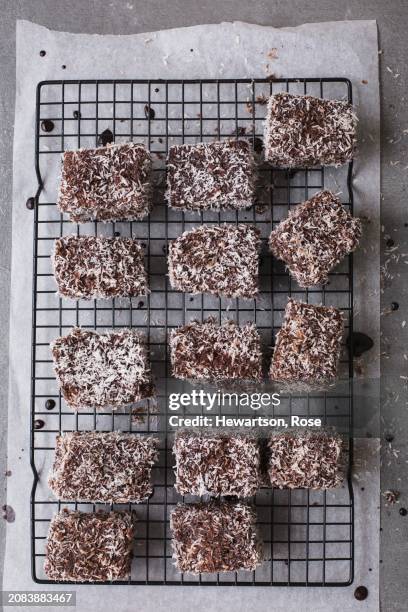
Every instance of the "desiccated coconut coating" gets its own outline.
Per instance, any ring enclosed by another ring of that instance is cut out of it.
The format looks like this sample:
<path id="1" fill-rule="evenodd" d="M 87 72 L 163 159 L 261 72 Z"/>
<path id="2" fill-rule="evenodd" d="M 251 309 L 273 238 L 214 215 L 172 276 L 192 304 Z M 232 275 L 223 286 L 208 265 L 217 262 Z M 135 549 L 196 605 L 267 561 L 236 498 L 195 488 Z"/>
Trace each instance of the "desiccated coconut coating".
<path id="1" fill-rule="evenodd" d="M 343 328 L 343 320 L 341 312 L 334 307 L 318 306 L 304 303 L 289 299 L 285 312 L 283 324 L 277 335 L 270 371 L 271 380 L 282 381 L 302 381 L 306 382 L 330 380 L 336 377 L 341 347 Z"/>
<path id="2" fill-rule="evenodd" d="M 227 380 L 232 379 L 261 381 L 262 376 L 262 363 L 261 340 L 255 325 L 249 323 L 239 327 L 233 320 L 217 325 L 214 320 L 210 319 L 203 323 L 193 321 L 184 326 L 175 329 L 170 332 L 169 343 L 173 377 L 182 379 L 213 380 Z"/>
<path id="3" fill-rule="evenodd" d="M 158 440 L 150 436 L 110 432 L 106 433 L 91 431 L 66 433 L 57 437 L 54 464 L 47 483 L 58 499 L 66 501 L 80 501 L 98 503 L 139 503 L 150 496 L 153 489 L 150 481 L 152 465 L 158 460 Z"/>
<path id="4" fill-rule="evenodd" d="M 186 232 L 170 243 L 168 261 L 170 283 L 173 288 L 185 292 L 194 293 L 208 293 L 228 297 L 254 298 L 258 293 L 260 234 L 259 230 L 253 226 L 242 224 L 225 224 L 220 226 L 214 225 L 205 225 Z"/>
<path id="5" fill-rule="evenodd" d="M 275 166 L 288 167 L 312 167 L 318 165 L 331 165 L 338 166 L 351 160 L 355 152 L 356 144 L 356 131 L 357 119 L 351 104 L 344 101 L 323 99 L 307 95 L 295 95 L 287 93 L 278 93 L 270 97 L 268 103 L 264 137 L 265 159 Z"/>
<path id="6" fill-rule="evenodd" d="M 291 211 L 287 219 L 283 220 L 271 234 L 269 240 L 270 249 L 275 257 L 283 260 L 291 273 L 302 288 L 327 283 L 330 270 L 342 260 L 344 256 L 353 251 L 357 247 L 361 234 L 361 220 L 353 217 L 342 205 L 339 199 L 329 191 L 324 191 L 317 194 Z"/>
<path id="7" fill-rule="evenodd" d="M 167 186 L 166 197 L 170 207 L 187 211 L 234 209 L 240 209 L 249 207 L 253 204 L 255 187 L 255 181 L 254 172 L 255 168 L 253 151 L 249 143 L 245 140 L 204 143 L 193 145 L 184 144 L 170 147 L 167 163 Z"/>
<path id="8" fill-rule="evenodd" d="M 62 173 L 57 204 L 60 211 L 68 213 L 71 221 L 80 223 L 91 220 L 110 221 L 130 220 L 140 219 L 148 215 L 151 209 L 151 183 L 152 161 L 149 153 L 142 144 L 125 143 L 92 149 L 84 149 L 65 151 L 62 158 Z"/>
<path id="9" fill-rule="evenodd" d="M 258 537 L 256 529 L 256 515 L 252 507 L 244 503 L 237 503 L 210 501 L 209 503 L 185 504 L 180 504 L 171 512 L 170 523 L 172 534 L 173 559 L 179 571 L 193 574 L 235 571 L 244 570 L 254 570 L 262 561 L 262 545 Z"/>
<path id="10" fill-rule="evenodd" d="M 93 331 L 73 328 L 68 335 L 57 338 L 51 344 L 54 368 L 64 399 L 70 407 L 76 410 L 83 408 L 114 408 L 133 403 L 153 395 L 154 391 L 151 376 L 151 371 L 145 343 L 137 331 L 126 329 L 100 334 Z"/>
<path id="11" fill-rule="evenodd" d="M 305 430 L 272 434 L 269 438 L 267 444 L 269 450 L 268 473 L 272 487 L 283 489 L 306 488 L 318 490 L 334 488 L 340 486 L 344 478 L 342 459 L 343 442 L 339 435 L 330 433 Z"/>
<path id="12" fill-rule="evenodd" d="M 55 278 L 60 296 L 75 299 L 85 299 L 142 296 L 149 292 L 147 276 L 144 264 L 144 254 L 142 246 L 135 240 L 131 238 L 114 238 L 70 235 L 56 240 L 52 258 Z"/>
<path id="13" fill-rule="evenodd" d="M 134 518 L 130 512 L 106 512 L 88 513 L 64 509 L 54 516 L 49 528 L 44 569 L 49 579 L 59 581 L 85 582 L 90 581 L 100 582 L 114 580 L 127 579 L 131 568 L 132 550 L 134 531 Z"/>
<path id="14" fill-rule="evenodd" d="M 249 497 L 255 495 L 261 484 L 260 471 L 260 453 L 258 441 L 255 436 L 237 433 L 227 434 L 197 433 L 185 431 L 176 435 L 173 451 L 176 459 L 176 479 L 175 488 L 181 494 L 227 496 Z"/>

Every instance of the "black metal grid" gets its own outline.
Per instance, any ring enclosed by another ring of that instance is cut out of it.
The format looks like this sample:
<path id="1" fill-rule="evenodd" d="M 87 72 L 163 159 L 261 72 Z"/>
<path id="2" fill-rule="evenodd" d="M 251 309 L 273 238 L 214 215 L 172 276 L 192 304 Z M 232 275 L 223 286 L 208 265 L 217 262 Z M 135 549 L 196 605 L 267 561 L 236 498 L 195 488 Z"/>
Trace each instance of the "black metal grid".
<path id="1" fill-rule="evenodd" d="M 351 255 L 331 275 L 327 287 L 302 290 L 290 279 L 280 262 L 273 260 L 264 246 L 260 274 L 261 291 L 258 300 L 219 299 L 213 296 L 191 296 L 171 290 L 166 275 L 167 241 L 199 223 L 241 222 L 256 223 L 265 242 L 270 231 L 287 213 L 288 209 L 324 187 L 342 191 L 343 204 L 352 210 L 352 163 L 339 169 L 326 168 L 285 170 L 260 165 L 259 205 L 247 211 L 197 214 L 172 211 L 163 203 L 164 161 L 169 145 L 184 142 L 198 142 L 234 137 L 249 138 L 257 151 L 261 143 L 265 110 L 262 98 L 280 90 L 351 100 L 351 83 L 346 79 L 254 79 L 174 81 L 153 80 L 87 81 L 48 81 L 38 84 L 35 158 L 38 188 L 35 198 L 34 225 L 31 460 L 34 476 L 31 503 L 32 571 L 35 582 L 48 583 L 43 570 L 46 535 L 51 517 L 62 507 L 95 510 L 103 505 L 57 502 L 47 488 L 47 474 L 52 462 L 56 435 L 62 431 L 97 429 L 102 431 L 157 432 L 161 440 L 160 462 L 153 470 L 155 487 L 153 495 L 147 503 L 128 506 L 136 512 L 137 524 L 132 571 L 129 580 L 118 584 L 346 586 L 353 581 L 353 494 L 350 476 L 352 457 L 352 389 L 348 383 L 328 394 L 292 395 L 273 411 L 275 416 L 297 414 L 321 416 L 325 424 L 339 426 L 349 440 L 348 480 L 344 488 L 329 492 L 261 490 L 253 500 L 257 508 L 259 526 L 270 558 L 256 571 L 194 577 L 177 573 L 172 562 L 168 519 L 171 508 L 181 499 L 174 490 L 170 433 L 167 429 L 167 397 L 171 384 L 166 342 L 167 330 L 195 318 L 215 317 L 255 321 L 262 336 L 267 361 L 281 320 L 288 294 L 311 302 L 339 306 L 345 314 L 347 336 L 352 331 L 353 305 L 353 280 Z M 52 371 L 49 342 L 74 325 L 95 329 L 129 326 L 145 331 L 150 346 L 152 367 L 158 382 L 158 402 L 146 402 L 135 415 L 131 411 L 74 413 L 64 404 Z M 131 223 L 89 223 L 78 227 L 59 214 L 55 204 L 61 152 L 68 148 L 95 146 L 102 131 L 110 128 L 116 142 L 137 141 L 147 145 L 155 157 L 155 205 L 148 219 Z M 145 244 L 147 266 L 152 293 L 147 298 L 82 301 L 65 300 L 56 296 L 50 261 L 53 239 L 68 233 L 113 235 L 117 232 L 138 238 Z M 344 378 L 352 378 L 351 350 L 345 343 L 342 361 Z M 42 120 L 49 119 L 55 124 L 51 132 L 42 131 Z M 53 410 L 45 409 L 46 399 L 56 401 Z M 46 422 L 41 429 L 34 428 L 37 418 Z"/>

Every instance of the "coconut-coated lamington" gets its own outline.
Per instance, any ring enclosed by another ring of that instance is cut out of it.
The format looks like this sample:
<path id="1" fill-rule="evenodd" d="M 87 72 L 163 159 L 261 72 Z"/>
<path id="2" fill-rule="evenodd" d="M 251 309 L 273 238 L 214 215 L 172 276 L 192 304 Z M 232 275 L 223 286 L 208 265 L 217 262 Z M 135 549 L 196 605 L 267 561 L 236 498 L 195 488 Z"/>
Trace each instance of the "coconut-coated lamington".
<path id="1" fill-rule="evenodd" d="M 235 496 L 243 498 L 255 495 L 261 485 L 260 466 L 260 451 L 257 438 L 253 435 L 237 433 L 200 433 L 184 431 L 176 435 L 173 450 L 176 461 L 176 478 L 175 487 L 178 493 L 184 495 L 188 494 L 200 496 L 204 495 L 221 496 Z"/>
<path id="2" fill-rule="evenodd" d="M 256 527 L 256 514 L 252 507 L 244 503 L 211 501 L 207 503 L 187 504 L 180 504 L 171 512 L 170 523 L 172 534 L 173 559 L 179 571 L 193 574 L 223 572 L 245 570 L 254 570 L 262 561 L 262 544 L 258 538 Z"/>
<path id="3" fill-rule="evenodd" d="M 187 144 L 171 146 L 167 162 L 167 188 L 166 197 L 170 207 L 186 211 L 220 210 L 249 208 L 253 203 L 255 188 L 255 174 L 254 153 L 248 141 L 230 141 L 203 143 L 192 145 Z"/>
<path id="4" fill-rule="evenodd" d="M 273 165 L 283 167 L 311 167 L 319 165 L 331 165 L 338 166 L 351 160 L 354 156 L 356 145 L 356 131 L 357 119 L 351 104 L 345 101 L 324 99 L 307 95 L 297 95 L 286 93 L 277 93 L 268 99 L 264 138 L 265 159 Z"/>
<path id="5" fill-rule="evenodd" d="M 142 296 L 149 292 L 147 275 L 144 264 L 144 252 L 142 246 L 133 238 L 84 236 L 72 235 L 56 239 L 52 258 L 55 278 L 60 296 L 75 299 L 89 299 Z"/>
<path id="6" fill-rule="evenodd" d="M 58 499 L 66 501 L 78 501 L 98 503 L 138 503 L 148 498 L 152 494 L 151 468 L 158 459 L 158 439 L 148 436 L 125 433 L 84 431 L 67 433 L 57 436 L 54 464 L 47 483 Z"/>
<path id="7" fill-rule="evenodd" d="M 269 239 L 269 247 L 274 256 L 284 261 L 290 273 L 301 287 L 309 287 L 315 285 L 327 283 L 329 272 L 349 253 L 357 248 L 361 234 L 361 223 L 360 219 L 353 217 L 340 202 L 339 198 L 329 191 L 322 191 L 292 210 L 287 218 L 281 222 L 272 232 Z"/>
<path id="8" fill-rule="evenodd" d="M 307 488 L 317 490 L 335 488 L 342 484 L 344 477 L 344 466 L 342 462 L 343 448 L 342 438 L 338 434 L 323 431 L 301 430 L 272 434 L 268 439 L 267 445 L 269 452 L 268 471 L 271 487 L 283 489 Z"/>
<path id="9" fill-rule="evenodd" d="M 343 319 L 340 310 L 333 307 L 319 306 L 304 303 L 289 299 L 286 308 L 282 326 L 277 335 L 275 346 L 270 369 L 270 379 L 278 381 L 299 381 L 310 382 L 327 381 L 336 378 L 341 348 L 343 329 Z"/>
<path id="10" fill-rule="evenodd" d="M 134 516 L 129 512 L 106 512 L 88 513 L 64 509 L 55 515 L 50 525 L 46 547 L 45 572 L 48 578 L 55 581 L 92 582 L 103 582 L 113 580 L 124 580 L 128 579 L 131 567 L 132 551 L 134 532 Z"/>
<path id="11" fill-rule="evenodd" d="M 154 392 L 147 349 L 144 340 L 136 330 L 123 329 L 102 334 L 89 330 L 74 328 L 65 336 L 59 337 L 51 343 L 51 347 L 55 373 L 63 396 L 68 406 L 75 410 L 90 408 L 90 409 L 115 408 L 133 403 L 152 396 Z"/>
<path id="12" fill-rule="evenodd" d="M 184 326 L 171 330 L 169 338 L 170 353 L 173 376 L 180 379 L 213 380 L 230 380 L 235 379 L 260 381 L 262 377 L 262 363 L 261 340 L 255 325 L 251 323 L 239 326 L 232 320 L 227 321 L 221 325 L 216 324 L 214 320 L 211 318 L 203 323 L 193 321 Z"/>
<path id="13" fill-rule="evenodd" d="M 194 294 L 201 293 L 208 293 L 226 297 L 255 298 L 258 293 L 260 234 L 259 230 L 253 226 L 245 224 L 224 224 L 220 225 L 205 225 L 186 232 L 170 243 L 168 261 L 170 283 L 174 289 Z"/>
<path id="14" fill-rule="evenodd" d="M 126 143 L 91 149 L 84 149 L 65 151 L 62 157 L 62 173 L 57 204 L 60 211 L 68 214 L 71 221 L 80 223 L 92 220 L 107 221 L 128 221 L 140 219 L 148 215 L 151 209 L 151 183 L 152 163 L 150 154 L 142 144 Z"/>

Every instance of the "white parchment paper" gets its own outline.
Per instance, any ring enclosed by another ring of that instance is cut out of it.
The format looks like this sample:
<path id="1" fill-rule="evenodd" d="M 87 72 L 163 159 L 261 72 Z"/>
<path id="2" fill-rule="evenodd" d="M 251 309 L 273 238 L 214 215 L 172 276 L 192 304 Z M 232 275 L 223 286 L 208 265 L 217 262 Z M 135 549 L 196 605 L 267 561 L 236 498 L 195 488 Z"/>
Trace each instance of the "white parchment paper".
<path id="1" fill-rule="evenodd" d="M 32 479 L 29 462 L 30 365 L 32 260 L 32 213 L 25 208 L 26 198 L 35 194 L 36 184 L 34 165 L 35 87 L 40 80 L 62 78 L 196 78 L 263 77 L 272 73 L 279 77 L 346 77 L 352 80 L 354 98 L 360 121 L 360 154 L 354 168 L 355 213 L 367 218 L 364 243 L 355 259 L 356 283 L 356 313 L 355 328 L 369 334 L 379 347 L 379 216 L 380 204 L 378 51 L 376 22 L 366 21 L 308 24 L 297 28 L 277 29 L 241 23 L 225 23 L 128 36 L 106 36 L 60 33 L 24 21 L 17 24 L 17 86 L 14 151 L 13 230 L 10 354 L 10 380 L 8 466 L 13 475 L 8 479 L 8 503 L 15 509 L 16 521 L 8 525 L 4 585 L 5 590 L 19 589 L 39 590 L 30 578 L 30 548 L 29 497 Z M 356 477 L 355 584 L 350 588 L 301 589 L 287 588 L 139 587 L 77 586 L 77 610 L 169 610 L 253 610 L 318 611 L 378 610 L 379 502 L 379 463 L 376 441 L 358 441 L 356 455 Z M 364 366 L 366 375 L 374 378 L 379 376 L 378 354 L 372 350 Z M 369 588 L 369 599 L 358 603 L 353 596 L 354 587 L 363 584 Z M 40 49 L 47 50 L 44 58 L 39 55 Z M 60 586 L 53 588 L 47 586 L 47 590 L 61 590 Z"/>

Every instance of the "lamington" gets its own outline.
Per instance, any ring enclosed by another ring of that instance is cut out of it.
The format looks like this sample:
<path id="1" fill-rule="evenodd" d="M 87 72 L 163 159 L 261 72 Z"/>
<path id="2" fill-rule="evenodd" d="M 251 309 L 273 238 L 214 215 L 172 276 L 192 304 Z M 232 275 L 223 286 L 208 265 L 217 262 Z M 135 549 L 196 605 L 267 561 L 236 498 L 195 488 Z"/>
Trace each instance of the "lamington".
<path id="1" fill-rule="evenodd" d="M 170 523 L 172 535 L 173 558 L 178 571 L 195 574 L 223 572 L 245 570 L 254 570 L 262 561 L 262 544 L 259 539 L 256 528 L 256 514 L 252 507 L 244 503 L 210 501 L 209 503 L 180 504 L 171 512 Z"/>
<path id="2" fill-rule="evenodd" d="M 222 210 L 229 209 L 237 210 L 250 207 L 254 203 L 255 185 L 255 172 L 254 153 L 248 141 L 241 140 L 204 143 L 193 145 L 185 144 L 172 146 L 169 151 L 167 163 L 167 184 L 166 199 L 171 208 L 187 211 Z"/>
<path id="3" fill-rule="evenodd" d="M 267 446 L 269 451 L 268 470 L 269 479 L 272 487 L 282 489 L 306 488 L 318 490 L 335 488 L 341 485 L 344 479 L 343 444 L 341 436 L 323 431 L 300 430 L 291 432 L 275 433 L 268 438 Z"/>
<path id="4" fill-rule="evenodd" d="M 50 580 L 61 581 L 86 582 L 102 582 L 114 580 L 127 580 L 130 574 L 134 531 L 134 516 L 129 512 L 106 512 L 88 513 L 64 509 L 54 516 L 49 528 L 44 569 L 47 576 Z"/>
<path id="5" fill-rule="evenodd" d="M 240 326 L 231 320 L 219 325 L 211 318 L 203 323 L 193 321 L 181 327 L 171 330 L 169 338 L 170 353 L 173 376 L 180 379 L 207 380 L 251 380 L 260 381 L 262 377 L 262 363 L 261 340 L 255 324 L 250 323 Z"/>
<path id="6" fill-rule="evenodd" d="M 57 204 L 60 211 L 68 214 L 71 221 L 81 223 L 92 220 L 105 221 L 129 221 L 141 219 L 149 214 L 151 207 L 151 185 L 152 161 L 149 153 L 143 144 L 126 143 L 91 149 L 84 149 L 65 151 L 62 157 L 62 173 Z"/>
<path id="7" fill-rule="evenodd" d="M 292 210 L 287 218 L 279 223 L 276 229 L 270 234 L 269 243 L 270 250 L 275 257 L 284 261 L 290 273 L 296 280 L 300 287 L 308 287 L 327 283 L 329 272 L 349 253 L 355 250 L 358 245 L 361 234 L 361 221 L 350 214 L 335 195 L 329 191 L 322 191 Z"/>
<path id="8" fill-rule="evenodd" d="M 94 409 L 115 408 L 131 404 L 152 396 L 154 391 L 149 360 L 145 341 L 136 330 L 123 329 L 102 334 L 89 330 L 74 327 L 67 335 L 57 338 L 51 344 L 51 348 L 55 373 L 63 396 L 68 406 L 75 410 L 86 408 Z"/>
<path id="9" fill-rule="evenodd" d="M 311 167 L 319 165 L 329 165 L 338 166 L 350 161 L 354 155 L 356 147 L 356 133 L 357 119 L 352 105 L 345 101 L 324 99 L 307 95 L 297 95 L 286 93 L 278 93 L 269 98 L 267 106 L 264 135 L 265 159 L 273 165 L 280 167 Z"/>
<path id="10" fill-rule="evenodd" d="M 244 224 L 225 224 L 221 225 L 204 225 L 184 233 L 170 244 L 168 257 L 169 277 L 172 288 L 177 290 L 194 294 L 201 293 L 207 293 L 227 297 L 255 298 L 258 293 L 260 234 L 259 230 L 253 226 Z"/>
<path id="11" fill-rule="evenodd" d="M 336 378 L 341 348 L 343 329 L 343 318 L 340 310 L 333 307 L 320 306 L 298 302 L 290 298 L 286 307 L 282 326 L 277 335 L 275 346 L 270 369 L 270 379 L 277 381 L 285 381 L 320 382 L 329 381 Z"/>
<path id="12" fill-rule="evenodd" d="M 56 240 L 52 257 L 55 278 L 58 288 L 58 292 L 61 297 L 76 299 L 90 299 L 122 297 L 144 296 L 149 292 L 147 275 L 144 264 L 144 254 L 142 246 L 133 238 L 84 236 L 69 235 Z"/>
<path id="13" fill-rule="evenodd" d="M 188 494 L 200 496 L 204 495 L 221 496 L 236 496 L 242 498 L 253 496 L 261 486 L 260 465 L 260 451 L 258 441 L 254 435 L 237 433 L 227 434 L 198 433 L 186 431 L 176 434 L 173 450 L 176 461 L 176 478 L 175 487 L 178 493 L 184 495 Z"/>
<path id="14" fill-rule="evenodd" d="M 48 480 L 50 488 L 59 500 L 70 501 L 101 503 L 138 503 L 147 499 L 152 493 L 151 473 L 152 467 L 158 459 L 158 439 L 150 436 L 112 432 L 83 431 L 67 433 L 57 436 L 54 464 Z"/>

